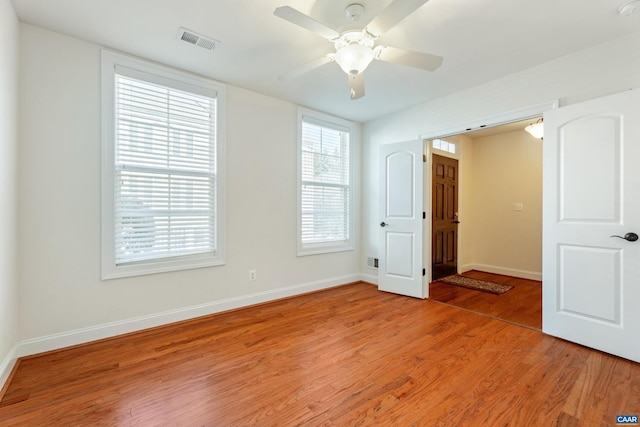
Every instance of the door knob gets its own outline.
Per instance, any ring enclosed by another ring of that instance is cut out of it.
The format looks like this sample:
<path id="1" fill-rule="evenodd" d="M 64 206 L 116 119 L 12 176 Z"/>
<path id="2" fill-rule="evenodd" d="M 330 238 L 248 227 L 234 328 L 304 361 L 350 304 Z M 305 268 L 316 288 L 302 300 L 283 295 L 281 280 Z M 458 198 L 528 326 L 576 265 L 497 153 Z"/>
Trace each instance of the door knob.
<path id="1" fill-rule="evenodd" d="M 384 227 L 388 225 L 387 223 L 383 222 L 381 222 L 380 225 L 382 227 Z"/>
<path id="2" fill-rule="evenodd" d="M 639 238 L 638 234 L 632 232 L 628 233 L 627 233 L 623 236 L 613 235 L 609 237 L 614 237 L 626 240 L 630 242 L 634 242 L 638 240 Z"/>

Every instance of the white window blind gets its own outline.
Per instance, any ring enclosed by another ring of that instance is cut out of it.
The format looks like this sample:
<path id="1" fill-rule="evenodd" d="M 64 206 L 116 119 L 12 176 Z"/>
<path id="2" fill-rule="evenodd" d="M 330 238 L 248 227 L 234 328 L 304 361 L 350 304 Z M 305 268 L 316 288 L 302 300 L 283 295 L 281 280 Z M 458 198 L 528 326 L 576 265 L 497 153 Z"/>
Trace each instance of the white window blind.
<path id="1" fill-rule="evenodd" d="M 348 242 L 351 238 L 350 221 L 351 210 L 350 163 L 350 129 L 304 116 L 302 120 L 301 128 L 300 207 L 300 238 L 302 246 L 320 244 Z"/>
<path id="2" fill-rule="evenodd" d="M 115 81 L 114 226 L 115 265 L 123 265 L 200 254 L 216 254 L 216 98 L 198 93 L 166 86 L 146 79 L 135 78 L 116 69 Z"/>

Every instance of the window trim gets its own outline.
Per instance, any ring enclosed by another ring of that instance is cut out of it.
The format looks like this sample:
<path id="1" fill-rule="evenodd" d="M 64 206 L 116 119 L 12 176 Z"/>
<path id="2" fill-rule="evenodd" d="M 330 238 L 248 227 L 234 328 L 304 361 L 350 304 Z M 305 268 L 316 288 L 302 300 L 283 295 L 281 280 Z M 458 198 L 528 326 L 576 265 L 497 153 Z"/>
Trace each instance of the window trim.
<path id="1" fill-rule="evenodd" d="M 102 133 L 101 138 L 101 223 L 102 243 L 101 276 L 102 280 L 213 266 L 225 264 L 226 248 L 226 86 L 214 81 L 140 59 L 102 49 L 101 58 Z M 116 265 L 115 258 L 114 168 L 115 156 L 115 77 L 117 66 L 138 72 L 151 75 L 154 83 L 166 83 L 175 88 L 181 89 L 197 87 L 203 92 L 216 93 L 216 215 L 216 253 L 190 255 L 168 259 L 154 260 L 124 265 Z"/>
<path id="2" fill-rule="evenodd" d="M 297 186 L 297 256 L 305 256 L 355 250 L 355 245 L 355 200 L 356 185 L 355 178 L 355 141 L 359 137 L 357 123 L 301 107 L 298 107 L 297 116 L 297 174 L 296 178 Z M 325 124 L 335 129 L 348 131 L 349 135 L 349 216 L 348 220 L 349 226 L 349 238 L 343 241 L 306 244 L 302 244 L 302 124 L 305 117 L 312 123 L 321 125 Z"/>

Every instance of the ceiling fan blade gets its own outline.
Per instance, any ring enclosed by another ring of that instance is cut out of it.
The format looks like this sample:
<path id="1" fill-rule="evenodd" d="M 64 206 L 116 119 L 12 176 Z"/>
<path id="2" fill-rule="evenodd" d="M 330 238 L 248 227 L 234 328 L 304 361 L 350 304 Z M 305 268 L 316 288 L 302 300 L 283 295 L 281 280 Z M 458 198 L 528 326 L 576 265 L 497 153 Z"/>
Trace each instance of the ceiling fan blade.
<path id="1" fill-rule="evenodd" d="M 289 6 L 283 6 L 275 9 L 273 14 L 294 24 L 306 29 L 316 34 L 329 40 L 332 40 L 339 37 L 339 33 L 323 24 L 317 21 L 311 17 Z"/>
<path id="2" fill-rule="evenodd" d="M 387 62 L 395 63 L 404 65 L 429 71 L 433 71 L 440 67 L 443 61 L 443 57 L 435 55 L 429 54 L 391 47 L 384 46 L 380 48 L 376 55 L 376 59 L 377 59 Z"/>
<path id="3" fill-rule="evenodd" d="M 306 73 L 327 63 L 333 61 L 332 57 L 327 55 L 316 59 L 310 62 L 296 68 L 278 77 L 278 79 L 284 81 L 293 79 L 298 77 L 301 75 Z"/>
<path id="4" fill-rule="evenodd" d="M 364 96 L 365 92 L 364 87 L 364 73 L 360 73 L 355 75 L 348 75 L 349 82 L 350 96 L 351 100 L 359 99 Z"/>
<path id="5" fill-rule="evenodd" d="M 372 34 L 376 36 L 382 35 L 403 20 L 412 13 L 428 1 L 429 0 L 394 0 L 376 17 L 367 25 L 367 30 Z"/>

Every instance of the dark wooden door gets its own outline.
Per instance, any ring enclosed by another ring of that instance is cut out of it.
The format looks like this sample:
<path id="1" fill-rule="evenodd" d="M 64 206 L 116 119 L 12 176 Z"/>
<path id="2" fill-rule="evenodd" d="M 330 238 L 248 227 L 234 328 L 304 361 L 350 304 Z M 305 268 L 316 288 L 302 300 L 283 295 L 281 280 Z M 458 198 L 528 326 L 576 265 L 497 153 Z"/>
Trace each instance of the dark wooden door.
<path id="1" fill-rule="evenodd" d="M 458 215 L 458 160 L 433 154 L 432 172 L 432 281 L 440 278 L 457 273 L 457 245 Z"/>

